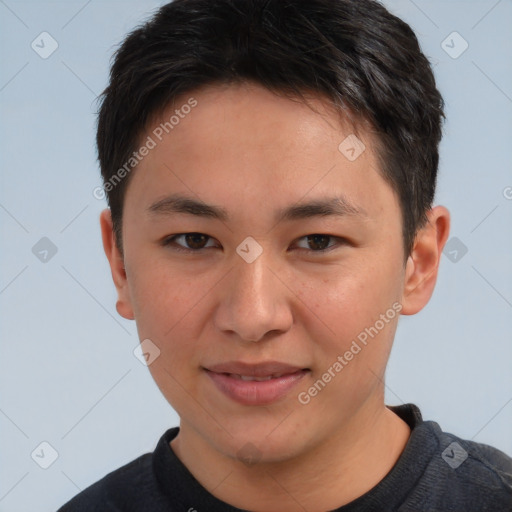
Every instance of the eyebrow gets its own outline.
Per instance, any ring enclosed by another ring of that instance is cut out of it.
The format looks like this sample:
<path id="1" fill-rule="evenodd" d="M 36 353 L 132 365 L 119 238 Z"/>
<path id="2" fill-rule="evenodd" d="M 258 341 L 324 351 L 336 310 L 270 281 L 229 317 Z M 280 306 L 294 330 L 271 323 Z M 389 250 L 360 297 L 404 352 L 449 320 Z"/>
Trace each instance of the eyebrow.
<path id="1" fill-rule="evenodd" d="M 276 211 L 275 222 L 298 220 L 315 217 L 336 216 L 340 217 L 349 216 L 355 216 L 368 217 L 367 213 L 364 209 L 349 202 L 347 198 L 341 195 L 330 197 L 323 197 L 306 202 L 300 202 Z M 208 204 L 180 194 L 172 194 L 150 205 L 147 210 L 151 215 L 166 216 L 177 214 L 186 214 L 204 218 L 209 218 L 226 222 L 230 219 L 227 210 L 222 207 Z"/>

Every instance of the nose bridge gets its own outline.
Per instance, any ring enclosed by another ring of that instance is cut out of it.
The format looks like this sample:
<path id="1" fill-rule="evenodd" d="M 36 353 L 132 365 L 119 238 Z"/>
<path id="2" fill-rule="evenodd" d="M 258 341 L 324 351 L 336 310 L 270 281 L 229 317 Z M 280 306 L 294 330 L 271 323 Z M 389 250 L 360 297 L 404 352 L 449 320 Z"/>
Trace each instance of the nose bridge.
<path id="1" fill-rule="evenodd" d="M 241 256 L 236 255 L 235 267 L 230 274 L 230 280 L 226 287 L 217 317 L 217 328 L 236 332 L 241 339 L 259 341 L 268 331 L 284 331 L 289 328 L 291 317 L 284 292 L 286 288 L 281 284 L 275 275 L 269 251 L 265 250 L 252 261 Z"/>
<path id="2" fill-rule="evenodd" d="M 243 303 L 248 300 L 253 303 L 258 301 L 260 304 L 273 302 L 273 297 L 266 297 L 270 291 L 269 286 L 269 282 L 272 275 L 269 266 L 268 250 L 265 255 L 263 253 L 257 257 L 254 261 L 249 262 L 242 259 L 238 262 L 235 271 L 236 281 L 236 285 L 233 291 L 233 299 Z"/>

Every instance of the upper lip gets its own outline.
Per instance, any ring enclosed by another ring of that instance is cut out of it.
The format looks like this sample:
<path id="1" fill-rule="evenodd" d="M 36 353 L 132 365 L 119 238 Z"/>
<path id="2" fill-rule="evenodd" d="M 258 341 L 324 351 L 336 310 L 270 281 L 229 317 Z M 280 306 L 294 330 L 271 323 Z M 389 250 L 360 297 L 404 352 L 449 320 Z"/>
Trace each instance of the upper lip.
<path id="1" fill-rule="evenodd" d="M 276 375 L 291 374 L 307 368 L 292 365 L 275 361 L 269 361 L 257 363 L 247 363 L 239 361 L 233 361 L 207 366 L 206 369 L 215 373 L 224 373 L 235 374 L 254 377 L 264 377 L 272 375 Z"/>

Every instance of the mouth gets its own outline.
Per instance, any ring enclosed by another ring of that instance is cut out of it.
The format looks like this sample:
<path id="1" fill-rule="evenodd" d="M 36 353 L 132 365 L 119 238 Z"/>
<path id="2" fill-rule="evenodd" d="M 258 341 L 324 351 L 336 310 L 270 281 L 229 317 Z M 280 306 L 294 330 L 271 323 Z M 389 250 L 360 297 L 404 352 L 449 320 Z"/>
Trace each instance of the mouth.
<path id="1" fill-rule="evenodd" d="M 208 368 L 203 368 L 208 376 L 215 386 L 223 395 L 236 402 L 246 405 L 265 405 L 278 401 L 287 395 L 311 370 L 307 368 L 303 368 L 277 362 L 268 362 L 256 364 L 250 364 L 238 362 L 232 362 L 219 365 L 215 365 Z"/>
<path id="2" fill-rule="evenodd" d="M 266 381 L 273 379 L 281 378 L 284 375 L 292 375 L 290 374 L 275 374 L 263 377 L 258 377 L 243 375 L 227 373 L 223 373 L 223 375 L 226 375 L 233 378 L 242 380 L 247 381 L 255 381 L 259 382 Z"/>

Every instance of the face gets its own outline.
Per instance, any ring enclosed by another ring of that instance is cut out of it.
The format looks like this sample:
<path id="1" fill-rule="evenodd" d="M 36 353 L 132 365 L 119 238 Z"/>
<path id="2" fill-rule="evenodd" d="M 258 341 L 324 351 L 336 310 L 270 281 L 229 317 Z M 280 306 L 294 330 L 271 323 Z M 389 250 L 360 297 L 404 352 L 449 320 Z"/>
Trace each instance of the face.
<path id="1" fill-rule="evenodd" d="M 223 454 L 234 458 L 247 443 L 264 443 L 263 459 L 280 460 L 313 448 L 383 401 L 382 379 L 404 297 L 404 285 L 410 274 L 404 263 L 401 214 L 396 194 L 379 174 L 371 131 L 359 130 L 358 137 L 365 147 L 354 145 L 353 131 L 318 98 L 310 102 L 317 112 L 302 103 L 277 96 L 255 84 L 201 89 L 164 112 L 140 141 L 150 136 L 156 144 L 136 167 L 126 192 L 123 219 L 124 270 L 116 282 L 119 294 L 118 311 L 127 318 L 135 318 L 140 340 L 149 339 L 161 352 L 148 367 L 160 390 L 181 418 L 181 429 L 193 432 Z M 197 103 L 160 141 L 154 130 L 192 96 Z"/>

